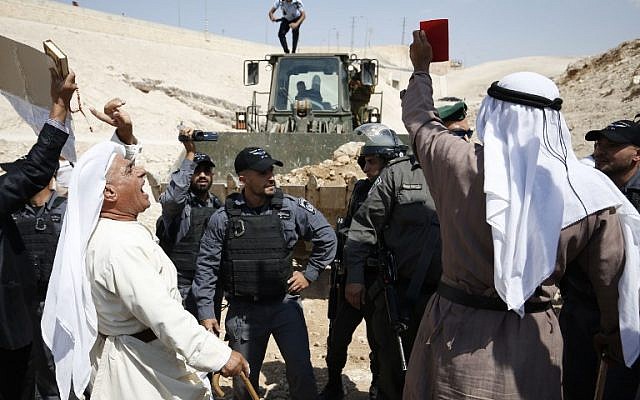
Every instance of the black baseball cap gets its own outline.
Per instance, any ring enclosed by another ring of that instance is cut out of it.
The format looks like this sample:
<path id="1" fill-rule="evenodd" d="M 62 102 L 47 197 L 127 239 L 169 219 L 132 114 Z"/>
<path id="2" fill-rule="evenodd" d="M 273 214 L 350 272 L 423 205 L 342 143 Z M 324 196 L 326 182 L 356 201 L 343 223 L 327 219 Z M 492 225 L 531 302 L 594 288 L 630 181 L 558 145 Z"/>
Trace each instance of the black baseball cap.
<path id="1" fill-rule="evenodd" d="M 0 163 L 0 168 L 6 172 L 8 173 L 12 171 L 21 169 L 21 168 L 26 160 L 24 156 L 12 162 Z"/>
<path id="2" fill-rule="evenodd" d="M 234 166 L 236 173 L 249 169 L 261 172 L 265 171 L 275 165 L 282 167 L 284 165 L 281 161 L 273 159 L 270 154 L 260 147 L 246 147 L 237 155 L 234 162 Z"/>
<path id="3" fill-rule="evenodd" d="M 212 168 L 216 166 L 210 157 L 210 156 L 204 153 L 198 152 L 196 152 L 193 161 L 199 166 L 202 164 L 207 164 Z"/>
<path id="4" fill-rule="evenodd" d="M 625 144 L 632 144 L 640 147 L 640 123 L 637 123 L 630 120 L 620 120 L 609 124 L 606 128 L 599 130 L 595 130 L 589 131 L 585 136 L 586 141 L 595 141 L 599 139 L 603 136 L 614 143 Z"/>

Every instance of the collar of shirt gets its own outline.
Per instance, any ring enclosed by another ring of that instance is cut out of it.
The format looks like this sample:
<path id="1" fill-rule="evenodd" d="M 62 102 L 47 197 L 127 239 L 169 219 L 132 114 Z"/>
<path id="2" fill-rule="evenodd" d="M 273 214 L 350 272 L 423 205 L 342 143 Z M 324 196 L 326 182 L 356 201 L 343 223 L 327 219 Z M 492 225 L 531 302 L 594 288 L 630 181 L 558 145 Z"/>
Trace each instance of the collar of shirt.
<path id="1" fill-rule="evenodd" d="M 48 200 L 41 206 L 36 206 L 26 203 L 22 210 L 22 213 L 28 215 L 41 216 L 45 210 L 50 212 L 53 207 L 54 200 L 58 197 L 57 192 L 53 190 Z"/>
<path id="2" fill-rule="evenodd" d="M 270 211 L 270 206 L 272 202 L 268 201 L 263 205 L 259 207 L 253 208 L 249 206 L 246 202 L 244 198 L 243 192 L 241 192 L 239 196 L 237 196 L 234 200 L 235 205 L 240 207 L 242 213 L 245 214 L 259 215 L 266 214 Z"/>
<path id="3" fill-rule="evenodd" d="M 635 175 L 621 188 L 621 192 L 625 193 L 630 189 L 636 191 L 640 191 L 640 168 L 639 168 Z"/>
<path id="4" fill-rule="evenodd" d="M 215 206 L 214 201 L 214 197 L 209 192 L 208 194 L 206 202 L 205 200 L 204 202 L 191 192 L 189 192 L 190 198 L 190 203 L 192 206 L 207 207 L 213 207 Z"/>

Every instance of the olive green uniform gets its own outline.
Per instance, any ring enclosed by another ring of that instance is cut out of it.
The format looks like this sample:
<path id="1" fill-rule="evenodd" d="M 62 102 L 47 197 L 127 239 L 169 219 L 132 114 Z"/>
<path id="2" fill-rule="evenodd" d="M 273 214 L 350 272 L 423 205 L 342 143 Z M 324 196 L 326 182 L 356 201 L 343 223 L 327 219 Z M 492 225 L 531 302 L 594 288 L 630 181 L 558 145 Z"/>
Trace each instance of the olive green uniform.
<path id="1" fill-rule="evenodd" d="M 397 279 L 394 285 L 398 295 L 400 314 L 404 316 L 408 328 L 402 335 L 405 357 L 408 359 L 426 303 L 435 291 L 441 273 L 439 224 L 433 200 L 421 169 L 413 157 L 407 156 L 391 160 L 374 184 L 367 199 L 354 215 L 345 249 L 344 260 L 348 268 L 347 283 L 364 283 L 364 271 L 367 257 L 373 246 L 378 246 L 378 241 L 382 240 L 385 248 L 391 251 L 397 263 Z M 379 399 L 397 399 L 401 397 L 404 381 L 397 337 L 389 321 L 382 280 L 378 280 L 368 291 L 367 298 L 374 302 L 372 323 L 379 354 L 384 355 L 379 363 Z"/>

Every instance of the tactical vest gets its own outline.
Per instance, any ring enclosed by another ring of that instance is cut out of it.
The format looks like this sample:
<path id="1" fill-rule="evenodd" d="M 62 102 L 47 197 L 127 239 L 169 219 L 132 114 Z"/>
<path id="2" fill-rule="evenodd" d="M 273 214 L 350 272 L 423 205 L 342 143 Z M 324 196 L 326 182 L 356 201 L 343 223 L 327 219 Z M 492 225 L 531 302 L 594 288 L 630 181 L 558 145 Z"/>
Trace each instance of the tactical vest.
<path id="1" fill-rule="evenodd" d="M 625 195 L 635 208 L 640 211 L 640 190 L 633 188 L 635 189 L 628 189 Z"/>
<path id="2" fill-rule="evenodd" d="M 208 220 L 216 209 L 212 207 L 192 207 L 190 211 L 190 222 L 189 229 L 185 236 L 177 243 L 171 246 L 169 244 L 165 250 L 177 269 L 179 285 L 190 285 L 193 280 L 200 243 L 201 238 Z"/>
<path id="3" fill-rule="evenodd" d="M 46 203 L 34 216 L 26 216 L 18 215 L 14 216 L 15 223 L 20 233 L 21 238 L 25 247 L 25 252 L 30 265 L 34 270 L 38 285 L 39 295 L 43 297 L 46 293 L 46 289 L 51 273 L 62 223 L 63 215 L 56 211 L 52 211 L 59 207 L 66 199 L 63 197 L 56 197 L 49 209 Z"/>
<path id="4" fill-rule="evenodd" d="M 288 286 L 287 281 L 292 275 L 291 252 L 287 250 L 283 227 L 278 210 L 282 209 L 283 199 L 282 191 L 278 189 L 271 201 L 272 214 L 266 215 L 241 215 L 241 210 L 234 202 L 234 195 L 229 196 L 224 204 L 228 217 L 221 266 L 223 285 L 227 293 L 237 297 L 249 297 L 255 300 L 281 299 L 287 292 Z"/>

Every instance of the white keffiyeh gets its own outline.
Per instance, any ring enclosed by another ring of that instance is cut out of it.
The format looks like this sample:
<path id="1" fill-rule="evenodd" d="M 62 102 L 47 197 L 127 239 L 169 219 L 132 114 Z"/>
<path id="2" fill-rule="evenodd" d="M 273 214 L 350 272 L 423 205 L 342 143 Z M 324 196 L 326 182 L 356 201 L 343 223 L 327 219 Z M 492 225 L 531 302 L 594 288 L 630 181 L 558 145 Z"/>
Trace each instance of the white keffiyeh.
<path id="1" fill-rule="evenodd" d="M 560 230 L 595 212 L 611 207 L 616 207 L 624 232 L 626 255 L 625 269 L 619 285 L 620 328 L 626 362 L 629 366 L 640 352 L 640 312 L 639 308 L 640 270 L 638 247 L 640 240 L 640 215 L 607 176 L 591 167 L 579 162 L 572 150 L 570 134 L 562 114 L 549 108 L 541 109 L 503 101 L 487 96 L 482 102 L 476 123 L 479 139 L 484 143 L 485 167 L 486 220 L 492 229 L 494 253 L 494 283 L 498 293 L 511 309 L 524 316 L 524 302 L 532 296 L 536 288 L 554 271 Z M 498 83 L 501 87 L 554 99 L 560 96 L 555 84 L 546 77 L 531 72 L 522 72 L 506 76 Z"/>
<path id="2" fill-rule="evenodd" d="M 72 385 L 76 396 L 80 399 L 90 379 L 91 365 L 89 353 L 97 337 L 97 318 L 86 270 L 85 257 L 88 242 L 96 226 L 103 203 L 103 193 L 106 181 L 106 174 L 116 154 L 125 155 L 124 146 L 111 142 L 104 142 L 91 147 L 80 159 L 73 170 L 69 190 L 67 208 L 58 244 L 41 323 L 43 339 L 52 352 L 56 367 L 56 379 L 62 399 L 68 398 Z"/>

